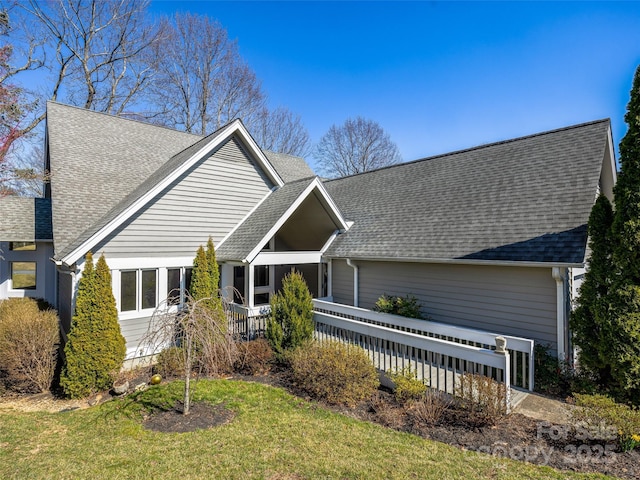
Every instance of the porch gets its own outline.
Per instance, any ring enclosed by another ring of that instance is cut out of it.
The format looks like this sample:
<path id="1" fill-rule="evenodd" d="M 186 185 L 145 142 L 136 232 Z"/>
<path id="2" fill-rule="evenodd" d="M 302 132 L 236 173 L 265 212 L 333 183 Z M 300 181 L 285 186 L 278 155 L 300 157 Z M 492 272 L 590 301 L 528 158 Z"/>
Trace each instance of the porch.
<path id="1" fill-rule="evenodd" d="M 505 384 L 508 394 L 509 409 L 517 406 L 534 387 L 534 340 L 459 327 L 431 321 L 412 319 L 334 303 L 326 299 L 314 299 L 314 314 L 315 338 L 321 341 L 335 340 L 360 346 L 367 352 L 372 362 L 380 372 L 399 370 L 410 366 L 420 379 L 433 388 L 450 394 L 454 393 L 462 375 L 466 373 L 482 374 Z M 233 304 L 229 330 L 242 338 L 251 339 L 264 336 L 269 311 L 268 307 L 249 308 Z M 502 337 L 506 342 L 506 350 L 496 345 L 496 337 Z"/>

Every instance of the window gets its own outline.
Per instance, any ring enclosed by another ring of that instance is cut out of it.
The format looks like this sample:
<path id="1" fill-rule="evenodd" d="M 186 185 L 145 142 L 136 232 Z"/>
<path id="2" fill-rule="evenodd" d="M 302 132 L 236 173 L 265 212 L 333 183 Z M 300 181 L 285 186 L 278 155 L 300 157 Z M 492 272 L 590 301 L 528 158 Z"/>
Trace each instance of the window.
<path id="1" fill-rule="evenodd" d="M 137 310 L 137 271 L 121 271 L 121 292 L 120 311 L 130 311 Z"/>
<path id="2" fill-rule="evenodd" d="M 12 289 L 18 289 L 31 290 L 36 289 L 36 262 L 11 262 L 11 271 Z"/>
<path id="3" fill-rule="evenodd" d="M 168 268 L 167 271 L 167 304 L 171 306 L 179 305 L 181 300 L 181 268 Z"/>
<path id="4" fill-rule="evenodd" d="M 269 266 L 264 265 L 254 267 L 254 287 L 260 287 L 269 286 Z"/>
<path id="5" fill-rule="evenodd" d="M 270 297 L 268 292 L 266 293 L 256 293 L 254 296 L 254 305 L 260 305 L 269 304 L 270 300 Z"/>
<path id="6" fill-rule="evenodd" d="M 186 267 L 184 275 L 185 275 L 185 279 L 184 288 L 186 292 L 189 292 L 190 286 L 191 286 L 192 272 L 193 269 L 190 267 Z"/>
<path id="7" fill-rule="evenodd" d="M 132 270 L 120 272 L 120 312 L 139 310 L 150 309 L 157 307 L 157 269 L 149 269 L 147 270 Z"/>
<path id="8" fill-rule="evenodd" d="M 9 250 L 14 251 L 32 251 L 36 250 L 36 243 L 34 242 L 10 242 L 9 245 Z"/>
<path id="9" fill-rule="evenodd" d="M 234 266 L 233 271 L 233 281 L 234 293 L 233 291 L 234 299 L 234 303 L 243 304 L 243 298 L 245 294 L 245 266 Z"/>
<path id="10" fill-rule="evenodd" d="M 142 270 L 141 274 L 142 280 L 141 285 L 142 283 L 142 309 L 156 308 L 157 304 L 157 270 L 153 269 L 154 270 Z"/>

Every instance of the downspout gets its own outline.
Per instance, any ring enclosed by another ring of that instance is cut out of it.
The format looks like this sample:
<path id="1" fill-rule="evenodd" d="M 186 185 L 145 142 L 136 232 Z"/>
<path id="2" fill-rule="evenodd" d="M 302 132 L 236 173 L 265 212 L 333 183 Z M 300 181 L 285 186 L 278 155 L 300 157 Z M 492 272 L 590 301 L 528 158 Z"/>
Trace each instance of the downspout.
<path id="1" fill-rule="evenodd" d="M 359 267 L 352 263 L 351 259 L 347 258 L 346 261 L 347 265 L 354 269 L 354 274 L 353 286 L 354 290 L 354 307 L 359 307 L 359 298 L 358 294 L 359 290 Z"/>
<path id="2" fill-rule="evenodd" d="M 565 341 L 565 334 L 566 330 L 565 325 L 565 314 L 566 310 L 565 303 L 564 281 L 565 279 L 564 272 L 558 267 L 552 267 L 552 275 L 556 282 L 556 298 L 557 310 L 556 314 L 557 318 L 557 348 L 558 360 L 562 361 L 566 360 Z"/>

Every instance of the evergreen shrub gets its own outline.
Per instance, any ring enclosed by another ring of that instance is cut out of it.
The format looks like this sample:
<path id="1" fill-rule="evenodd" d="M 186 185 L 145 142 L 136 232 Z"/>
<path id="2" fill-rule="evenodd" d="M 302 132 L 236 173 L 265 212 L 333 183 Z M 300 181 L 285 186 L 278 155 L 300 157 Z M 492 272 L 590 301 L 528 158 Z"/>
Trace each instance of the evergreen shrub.
<path id="1" fill-rule="evenodd" d="M 29 298 L 10 298 L 0 302 L 0 381 L 3 385 L 0 390 L 8 389 L 13 391 L 34 393 L 39 392 L 44 392 L 50 389 L 57 364 L 60 338 L 58 314 L 53 310 L 48 308 L 41 310 L 37 301 Z"/>
<path id="2" fill-rule="evenodd" d="M 387 374 L 393 382 L 395 386 L 394 391 L 394 395 L 397 401 L 402 404 L 405 404 L 413 402 L 422 398 L 425 393 L 427 388 L 423 381 L 418 379 L 417 372 L 414 371 L 410 365 L 400 369 Z"/>
<path id="3" fill-rule="evenodd" d="M 411 295 L 407 295 L 403 297 L 384 294 L 378 298 L 373 308 L 374 311 L 393 314 L 409 318 L 424 319 L 429 319 L 424 317 L 421 311 L 421 305 L 415 296 Z"/>
<path id="4" fill-rule="evenodd" d="M 267 321 L 266 332 L 266 337 L 275 353 L 281 356 L 287 351 L 291 351 L 304 344 L 312 339 L 314 327 L 313 322 L 313 306 L 312 297 L 304 278 L 301 273 L 294 271 L 284 277 L 281 291 L 272 296 L 271 303 L 271 314 Z"/>
<path id="5" fill-rule="evenodd" d="M 376 370 L 366 352 L 361 347 L 335 342 L 328 342 L 322 343 L 314 342 L 290 352 L 289 358 L 293 380 L 296 385 L 315 399 L 323 400 L 331 404 L 341 404 L 349 406 L 354 406 L 359 402 L 368 398 L 375 392 L 379 385 L 379 378 Z"/>

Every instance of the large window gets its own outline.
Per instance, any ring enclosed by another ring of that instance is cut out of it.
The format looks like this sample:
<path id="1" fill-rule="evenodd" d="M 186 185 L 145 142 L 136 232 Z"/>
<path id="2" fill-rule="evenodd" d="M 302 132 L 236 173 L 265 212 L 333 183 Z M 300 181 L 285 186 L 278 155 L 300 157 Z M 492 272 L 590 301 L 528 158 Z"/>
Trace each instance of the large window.
<path id="1" fill-rule="evenodd" d="M 31 290 L 36 289 L 36 269 L 37 271 L 36 262 L 11 262 L 11 277 L 12 283 L 11 287 L 14 289 L 18 289 Z"/>
<path id="2" fill-rule="evenodd" d="M 129 270 L 120 272 L 120 312 L 150 309 L 156 308 L 158 294 L 157 281 L 158 269 L 146 269 L 144 270 Z"/>
<path id="3" fill-rule="evenodd" d="M 175 268 L 167 268 L 167 305 L 172 306 L 176 306 L 185 302 L 185 296 L 191 281 L 192 271 L 192 267 L 179 267 Z"/>
<path id="4" fill-rule="evenodd" d="M 36 250 L 36 243 L 34 242 L 10 242 L 9 245 L 9 250 L 12 251 L 32 251 Z"/>

